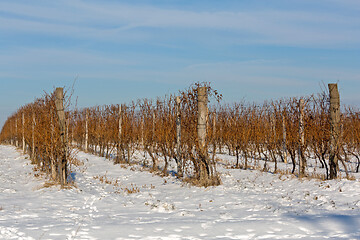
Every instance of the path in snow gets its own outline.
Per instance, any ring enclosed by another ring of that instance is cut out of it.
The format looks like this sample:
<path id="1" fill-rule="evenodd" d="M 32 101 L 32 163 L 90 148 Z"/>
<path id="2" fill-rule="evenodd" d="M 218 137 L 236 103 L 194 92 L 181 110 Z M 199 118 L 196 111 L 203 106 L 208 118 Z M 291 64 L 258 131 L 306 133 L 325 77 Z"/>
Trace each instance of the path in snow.
<path id="1" fill-rule="evenodd" d="M 119 165 L 113 165 L 109 160 L 84 153 L 78 153 L 79 159 L 85 162 L 83 166 L 75 168 L 73 174 L 77 187 L 69 190 L 61 190 L 57 187 L 40 188 L 44 180 L 34 177 L 29 161 L 12 147 L 0 145 L 0 221 L 0 239 L 156 239 L 315 239 L 331 238 L 338 239 L 360 239 L 360 182 L 343 180 L 322 182 L 314 180 L 301 182 L 295 178 L 254 171 L 243 171 L 235 169 L 223 169 L 219 167 L 222 174 L 223 185 L 208 189 L 185 186 L 173 177 L 160 178 L 148 172 L 141 172 L 138 167 L 123 168 Z M 126 189 L 139 191 L 129 195 Z"/>

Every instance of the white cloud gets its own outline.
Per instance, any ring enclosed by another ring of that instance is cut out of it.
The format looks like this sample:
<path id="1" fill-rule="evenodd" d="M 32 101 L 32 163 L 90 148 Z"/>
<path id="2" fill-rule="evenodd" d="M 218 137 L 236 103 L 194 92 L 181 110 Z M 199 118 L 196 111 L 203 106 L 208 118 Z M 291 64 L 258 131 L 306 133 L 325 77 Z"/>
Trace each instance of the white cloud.
<path id="1" fill-rule="evenodd" d="M 136 62 L 131 60 L 119 58 L 118 56 L 113 57 L 96 52 L 87 52 L 76 50 L 57 49 L 51 48 L 22 48 L 14 52 L 5 53 L 0 55 L 0 61 L 1 65 L 24 64 L 45 66 L 49 64 L 68 65 L 79 65 L 92 66 L 101 64 L 101 65 L 124 66 L 131 66 L 136 64 Z"/>
<path id="2" fill-rule="evenodd" d="M 2 17 L 0 23 L 0 29 L 35 32 L 39 32 L 71 37 L 71 36 L 107 40 L 114 40 L 121 39 L 128 35 L 140 39 L 149 35 L 156 37 L 150 32 L 132 36 L 135 32 L 130 30 L 144 28 L 156 28 L 164 30 L 163 34 L 166 35 L 166 29 L 193 30 L 193 34 L 196 35 L 196 29 L 222 30 L 251 36 L 247 41 L 257 43 L 314 46 L 329 46 L 336 47 L 340 45 L 358 45 L 360 41 L 360 18 L 338 12 L 303 11 L 285 10 L 243 10 L 208 12 L 177 10 L 148 6 L 126 5 L 118 3 L 111 3 L 102 1 L 94 2 L 76 0 L 68 1 L 63 1 L 51 2 L 52 4 L 44 6 L 28 5 L 4 1 L 0 3 L 1 10 L 15 16 L 11 17 Z"/>
<path id="3" fill-rule="evenodd" d="M 331 1 L 326 0 L 322 0 L 324 3 L 325 4 L 333 3 L 340 7 L 341 7 L 354 10 L 358 9 L 359 11 L 360 7 L 360 1 L 356 0 L 329 0 Z"/>
<path id="4" fill-rule="evenodd" d="M 132 79 L 142 81 L 151 80 L 151 81 L 174 82 L 185 81 L 189 83 L 196 81 L 205 81 L 235 83 L 250 83 L 265 84 L 272 83 L 279 86 L 283 85 L 302 86 L 310 82 L 331 81 L 343 81 L 349 84 L 359 82 L 360 76 L 360 71 L 357 69 L 338 67 L 303 66 L 293 65 L 285 60 L 274 59 L 270 60 L 258 59 L 232 62 L 228 61 L 224 62 L 202 62 L 192 61 L 188 59 L 181 60 L 176 58 L 177 64 L 171 68 L 166 65 L 170 62 L 175 60 L 173 56 L 155 56 L 150 54 L 142 53 L 120 56 L 116 55 L 112 56 L 106 53 L 92 51 L 46 48 L 20 48 L 15 51 L 11 51 L 0 53 L 0 61 L 1 79 L 10 76 L 15 77 L 19 74 L 26 79 L 26 73 L 40 72 L 44 75 L 49 76 L 60 73 L 65 70 L 63 74 L 73 76 L 79 74 L 82 78 L 115 79 Z M 159 66 L 166 66 L 166 69 L 160 69 Z"/>

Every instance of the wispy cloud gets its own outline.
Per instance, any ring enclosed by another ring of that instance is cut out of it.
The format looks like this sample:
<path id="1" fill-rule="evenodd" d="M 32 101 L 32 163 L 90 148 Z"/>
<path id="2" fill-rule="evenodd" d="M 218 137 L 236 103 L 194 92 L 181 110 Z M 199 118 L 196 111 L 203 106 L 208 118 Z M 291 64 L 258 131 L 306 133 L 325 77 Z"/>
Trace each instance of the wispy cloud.
<path id="1" fill-rule="evenodd" d="M 0 54 L 0 65 L 10 64 L 8 65 L 19 63 L 17 64 L 22 64 L 27 63 L 33 65 L 40 65 L 45 66 L 49 64 L 70 65 L 74 65 L 76 64 L 89 66 L 90 65 L 100 65 L 131 66 L 136 64 L 135 60 L 124 59 L 117 57 L 112 57 L 108 55 L 104 55 L 103 53 L 95 52 L 92 53 L 88 51 L 72 50 L 74 51 L 69 50 L 52 48 L 21 48 L 16 51 L 18 52 L 4 53 Z"/>
<path id="2" fill-rule="evenodd" d="M 295 10 L 253 9 L 226 11 L 221 10 L 212 12 L 166 9 L 162 7 L 130 5 L 100 1 L 94 2 L 76 0 L 70 1 L 64 0 L 49 3 L 45 6 L 37 6 L 36 1 L 31 4 L 22 4 L 5 1 L 1 1 L 0 5 L 3 15 L 0 22 L 0 29 L 32 32 L 41 32 L 45 34 L 56 34 L 61 36 L 91 38 L 106 40 L 121 39 L 125 36 L 133 34 L 135 29 L 142 33 L 141 29 L 156 28 L 164 31 L 165 36 L 168 29 L 177 29 L 181 35 L 183 30 L 192 31 L 191 34 L 196 34 L 196 29 L 207 29 L 211 31 L 231 31 L 237 34 L 242 34 L 251 42 L 267 44 L 278 44 L 312 46 L 321 46 L 336 47 L 349 45 L 358 45 L 360 41 L 360 19 L 355 16 L 347 15 L 341 12 L 303 11 Z M 138 36 L 138 40 L 146 36 L 154 38 L 155 36 L 148 32 Z M 350 7 L 357 3 L 347 1 Z"/>
<path id="3" fill-rule="evenodd" d="M 142 53 L 118 56 L 112 56 L 103 52 L 48 48 L 20 48 L 15 52 L 11 51 L 0 53 L 0 63 L 1 77 L 21 77 L 26 78 L 26 74 L 34 73 L 43 75 L 47 77 L 56 74 L 71 76 L 79 74 L 81 78 L 122 80 L 131 79 L 138 81 L 181 82 L 185 85 L 195 81 L 203 81 L 237 83 L 270 84 L 281 86 L 303 86 L 310 83 L 325 81 L 345 81 L 349 83 L 357 83 L 360 78 L 360 70 L 341 67 L 317 66 L 301 65 L 289 62 L 285 59 L 251 59 L 240 61 L 220 61 L 202 62 L 176 59 L 178 65 L 170 68 L 168 64 L 175 59 L 171 56 L 156 56 Z M 159 67 L 166 65 L 166 69 Z M 190 62 L 196 62 L 187 65 Z"/>
<path id="4" fill-rule="evenodd" d="M 324 3 L 322 4 L 334 4 L 338 7 L 343 7 L 341 8 L 356 10 L 360 10 L 360 1 L 356 0 L 329 0 L 331 1 L 325 0 L 320 0 Z"/>

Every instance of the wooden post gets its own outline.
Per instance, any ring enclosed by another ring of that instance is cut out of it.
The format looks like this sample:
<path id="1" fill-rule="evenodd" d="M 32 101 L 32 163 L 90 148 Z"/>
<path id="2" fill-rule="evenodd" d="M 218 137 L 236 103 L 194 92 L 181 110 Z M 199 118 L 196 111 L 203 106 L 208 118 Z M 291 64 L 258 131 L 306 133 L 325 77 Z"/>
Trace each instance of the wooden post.
<path id="1" fill-rule="evenodd" d="M 155 129 L 156 131 L 155 124 L 156 115 L 155 112 L 155 108 L 153 108 L 152 119 L 152 135 L 151 152 L 154 157 L 155 155 L 154 149 L 154 145 L 155 147 L 157 143 L 156 144 L 155 137 Z M 153 169 L 155 169 L 157 164 L 156 159 L 155 161 L 155 157 L 153 159 L 152 157 L 153 163 Z"/>
<path id="2" fill-rule="evenodd" d="M 18 128 L 17 123 L 18 121 L 16 120 L 18 120 L 16 116 L 15 121 L 15 145 L 17 148 L 19 144 L 18 139 Z"/>
<path id="3" fill-rule="evenodd" d="M 10 137 L 11 135 L 10 141 L 10 143 L 13 147 L 14 143 L 14 139 L 13 130 L 12 125 L 13 127 L 12 122 L 12 121 L 11 119 L 9 123 L 10 127 Z"/>
<path id="4" fill-rule="evenodd" d="M 200 180 L 205 182 L 210 179 L 209 178 L 210 173 L 209 164 L 207 160 L 208 156 L 207 155 L 206 142 L 207 130 L 206 132 L 207 122 L 207 115 L 208 111 L 207 104 L 207 88 L 205 87 L 199 87 L 197 90 L 198 112 L 198 121 L 197 125 L 198 139 L 199 155 L 200 159 L 199 160 Z"/>
<path id="5" fill-rule="evenodd" d="M 67 182 L 67 160 L 66 156 L 67 144 L 67 140 L 65 135 L 66 125 L 64 107 L 63 103 L 64 97 L 63 92 L 63 88 L 56 88 L 55 94 L 56 100 L 55 98 L 55 102 L 57 113 L 59 123 L 60 137 L 62 146 L 61 147 L 61 155 L 60 160 L 58 163 L 59 169 L 60 181 L 62 188 Z"/>
<path id="6" fill-rule="evenodd" d="M 87 152 L 88 152 L 88 140 L 89 136 L 88 131 L 88 117 L 89 119 L 88 113 L 88 109 L 86 109 L 85 112 L 85 142 L 84 151 Z"/>
<path id="7" fill-rule="evenodd" d="M 66 154 L 68 154 L 70 149 L 69 147 L 70 147 L 69 145 L 71 144 L 69 136 L 69 129 L 70 121 L 70 117 L 68 116 L 65 120 L 66 131 L 65 134 L 66 144 L 67 142 L 66 147 Z M 68 159 L 68 157 L 65 158 Z M 66 115 L 65 116 L 66 118 Z"/>
<path id="8" fill-rule="evenodd" d="M 198 136 L 198 142 L 200 149 L 205 156 L 206 135 L 207 135 L 206 129 L 207 123 L 207 111 L 208 113 L 207 104 L 207 91 L 206 87 L 199 87 L 198 90 L 198 122 L 197 126 Z"/>
<path id="9" fill-rule="evenodd" d="M 144 118 L 142 115 L 141 120 L 141 145 L 144 150 Z"/>
<path id="10" fill-rule="evenodd" d="M 117 153 L 118 161 L 121 162 L 123 161 L 121 149 L 122 143 L 122 105 L 119 105 L 118 108 L 119 119 L 118 124 L 119 129 L 118 134 L 118 148 Z"/>
<path id="11" fill-rule="evenodd" d="M 212 138 L 213 146 L 213 150 L 212 159 L 212 163 L 215 169 L 213 170 L 216 171 L 216 166 L 215 159 L 217 146 L 216 145 L 216 129 L 217 131 L 216 126 L 216 113 L 215 110 L 212 114 L 212 123 L 213 139 Z M 247 162 L 245 159 L 245 168 L 247 168 Z"/>
<path id="12" fill-rule="evenodd" d="M 155 132 L 156 128 L 155 127 L 155 123 L 156 117 L 155 108 L 153 109 L 152 118 L 152 141 L 154 144 L 155 140 Z"/>
<path id="13" fill-rule="evenodd" d="M 286 127 L 285 114 L 285 110 L 282 115 L 282 121 L 283 137 L 283 157 L 284 163 L 287 163 L 287 155 L 286 140 Z"/>
<path id="14" fill-rule="evenodd" d="M 22 150 L 24 154 L 26 149 L 25 142 L 25 117 L 23 112 L 22 114 Z"/>
<path id="15" fill-rule="evenodd" d="M 176 146 L 177 152 L 176 150 L 177 156 L 177 171 L 178 177 L 182 177 L 183 175 L 183 169 L 181 155 L 181 114 L 180 109 L 181 105 L 181 100 L 179 96 L 177 96 L 176 99 L 176 103 L 175 107 L 176 113 Z"/>
<path id="16" fill-rule="evenodd" d="M 71 146 L 74 146 L 74 128 L 76 124 L 76 120 L 73 119 L 71 130 L 71 141 L 70 142 Z"/>
<path id="17" fill-rule="evenodd" d="M 339 146 L 340 124 L 340 98 L 337 84 L 328 84 L 329 91 L 330 97 L 330 152 L 329 156 L 330 174 L 330 179 L 335 179 L 337 176 L 338 163 L 338 159 L 337 155 L 339 150 Z"/>
<path id="18" fill-rule="evenodd" d="M 32 154 L 31 152 L 32 161 L 34 162 L 36 161 L 35 156 L 35 123 L 36 125 L 35 118 L 35 112 L 33 112 L 32 119 Z"/>
<path id="19" fill-rule="evenodd" d="M 304 154 L 305 137 L 304 134 L 304 108 L 305 104 L 304 103 L 304 99 L 300 99 L 299 104 L 299 177 L 303 177 L 305 175 L 306 161 Z"/>
<path id="20" fill-rule="evenodd" d="M 59 175 L 57 171 L 58 167 L 56 163 L 56 161 L 54 153 L 54 148 L 52 147 L 54 144 L 54 138 L 55 128 L 54 123 L 53 114 L 51 111 L 50 120 L 51 134 L 50 145 L 50 162 L 51 176 L 53 181 L 59 180 L 58 179 L 58 175 Z M 45 164 L 44 160 L 43 163 Z"/>
<path id="21" fill-rule="evenodd" d="M 274 112 L 272 112 L 270 118 L 272 133 L 272 144 L 273 144 L 272 148 L 276 148 L 277 142 L 276 125 L 275 110 L 275 106 L 274 108 Z M 277 160 L 275 155 L 271 154 L 272 158 L 273 156 L 274 166 L 274 171 L 276 174 L 277 170 Z"/>

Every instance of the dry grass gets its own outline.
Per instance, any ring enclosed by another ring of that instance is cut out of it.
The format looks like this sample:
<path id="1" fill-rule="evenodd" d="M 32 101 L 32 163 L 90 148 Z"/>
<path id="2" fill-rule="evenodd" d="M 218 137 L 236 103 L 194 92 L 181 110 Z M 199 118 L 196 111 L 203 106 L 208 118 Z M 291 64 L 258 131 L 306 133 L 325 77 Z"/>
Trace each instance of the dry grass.
<path id="1" fill-rule="evenodd" d="M 200 187 L 204 187 L 206 188 L 212 186 L 218 186 L 222 184 L 220 176 L 217 175 L 217 176 L 210 177 L 209 179 L 205 179 L 201 180 L 193 177 L 184 178 L 183 181 L 190 184 L 194 186 Z"/>
<path id="2" fill-rule="evenodd" d="M 74 156 L 76 156 L 78 151 L 75 152 L 77 153 L 73 152 L 73 155 L 69 156 L 68 158 L 68 162 L 70 165 L 71 166 L 75 166 L 79 167 L 80 166 L 84 166 L 84 161 L 79 159 Z"/>
<path id="3" fill-rule="evenodd" d="M 348 180 L 355 181 L 356 179 L 357 178 L 353 175 L 349 175 L 349 176 L 345 178 Z"/>
<path id="4" fill-rule="evenodd" d="M 144 186 L 143 184 L 142 188 L 146 189 L 145 188 L 155 189 L 155 186 L 151 184 L 149 187 L 145 184 Z"/>
<path id="5" fill-rule="evenodd" d="M 113 183 L 112 181 L 107 178 L 106 174 L 102 176 L 99 176 L 101 175 L 95 176 L 93 178 L 98 180 L 102 183 L 104 184 L 108 184 L 116 186 L 118 186 L 117 183 L 118 185 L 118 180 L 115 180 L 117 181 Z"/>
<path id="6" fill-rule="evenodd" d="M 109 179 L 106 175 L 100 176 L 95 176 L 92 178 L 100 181 L 100 182 L 104 184 L 111 185 L 115 188 L 115 193 L 120 193 L 124 192 L 128 194 L 131 194 L 140 192 L 140 188 L 135 185 L 136 184 L 132 184 L 129 186 L 125 186 L 122 184 L 121 183 L 119 179 L 113 180 Z M 155 186 L 151 185 L 151 189 L 155 188 Z"/>
<path id="7" fill-rule="evenodd" d="M 51 180 L 46 181 L 44 184 L 43 184 L 39 186 L 34 188 L 33 190 L 39 190 L 45 188 L 51 188 L 55 186 L 59 186 L 59 182 Z M 77 184 L 76 186 L 75 182 L 69 182 L 69 183 L 63 186 L 62 189 L 68 189 L 77 188 Z"/>
<path id="8" fill-rule="evenodd" d="M 130 188 L 126 187 L 121 189 L 128 194 L 131 194 L 140 192 L 140 189 L 135 185 L 133 184 L 132 183 Z"/>

